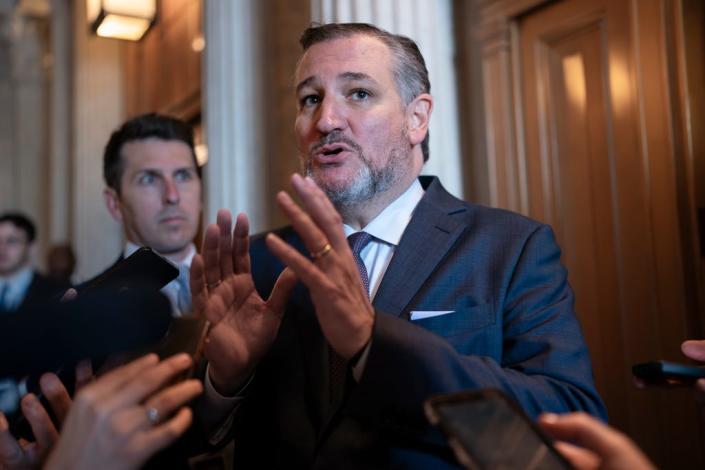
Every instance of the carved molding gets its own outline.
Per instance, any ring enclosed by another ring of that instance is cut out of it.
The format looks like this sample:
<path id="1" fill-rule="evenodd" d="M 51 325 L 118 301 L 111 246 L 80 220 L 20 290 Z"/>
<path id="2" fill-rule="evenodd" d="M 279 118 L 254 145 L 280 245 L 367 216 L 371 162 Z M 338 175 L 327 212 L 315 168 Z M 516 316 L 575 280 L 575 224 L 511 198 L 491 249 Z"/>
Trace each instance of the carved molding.
<path id="1" fill-rule="evenodd" d="M 521 105 L 520 78 L 517 74 L 518 69 L 517 48 L 515 34 L 517 17 L 550 1 L 548 0 L 477 0 L 478 26 L 475 38 L 479 41 L 482 54 L 482 70 L 484 79 L 485 133 L 487 144 L 488 171 L 490 204 L 526 214 L 528 213 L 528 202 L 523 140 L 521 134 L 521 126 L 517 124 L 521 114 Z"/>

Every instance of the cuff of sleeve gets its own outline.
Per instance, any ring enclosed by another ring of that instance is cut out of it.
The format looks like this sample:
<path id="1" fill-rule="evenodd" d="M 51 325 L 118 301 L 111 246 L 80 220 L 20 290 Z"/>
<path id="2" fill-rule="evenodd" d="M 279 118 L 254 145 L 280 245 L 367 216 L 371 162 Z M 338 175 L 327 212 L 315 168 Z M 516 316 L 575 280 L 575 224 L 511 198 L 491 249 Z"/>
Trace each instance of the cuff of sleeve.
<path id="1" fill-rule="evenodd" d="M 360 353 L 359 356 L 355 362 L 352 367 L 352 374 L 355 381 L 359 383 L 363 375 L 368 358 L 370 349 L 371 349 L 372 340 L 370 340 Z"/>
<path id="2" fill-rule="evenodd" d="M 234 396 L 224 396 L 219 393 L 211 382 L 208 365 L 206 369 L 204 384 L 204 406 L 207 411 L 208 422 L 213 425 L 206 428 L 213 430 L 209 432 L 209 444 L 216 446 L 226 437 L 232 425 L 235 413 L 245 398 L 246 392 L 254 377 L 254 372 L 243 386 Z"/>

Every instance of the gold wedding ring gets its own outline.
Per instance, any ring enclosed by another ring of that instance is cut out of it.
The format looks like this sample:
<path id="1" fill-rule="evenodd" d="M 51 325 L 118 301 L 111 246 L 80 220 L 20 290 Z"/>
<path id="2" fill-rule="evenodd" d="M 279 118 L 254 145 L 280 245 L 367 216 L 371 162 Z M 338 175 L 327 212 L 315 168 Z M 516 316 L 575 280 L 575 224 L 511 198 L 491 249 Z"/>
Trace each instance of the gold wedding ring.
<path id="1" fill-rule="evenodd" d="M 324 247 L 320 250 L 319 251 L 310 253 L 311 258 L 314 260 L 320 259 L 326 255 L 331 251 L 332 247 L 330 243 L 326 243 Z"/>

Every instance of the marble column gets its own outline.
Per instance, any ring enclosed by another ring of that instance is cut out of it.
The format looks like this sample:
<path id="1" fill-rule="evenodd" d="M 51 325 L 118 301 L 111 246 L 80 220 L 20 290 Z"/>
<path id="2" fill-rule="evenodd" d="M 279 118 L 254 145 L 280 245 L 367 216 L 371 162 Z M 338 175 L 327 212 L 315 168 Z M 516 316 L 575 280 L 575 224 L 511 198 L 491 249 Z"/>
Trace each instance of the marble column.
<path id="1" fill-rule="evenodd" d="M 209 159 L 206 169 L 206 219 L 213 222 L 218 208 L 227 208 L 234 212 L 246 212 L 251 218 L 252 230 L 257 231 L 266 219 L 264 200 L 261 193 L 265 184 L 265 168 L 262 161 L 265 138 L 263 134 L 264 109 L 262 105 L 262 94 L 263 66 L 260 36 L 259 2 L 247 0 L 218 0 L 204 2 L 206 27 L 205 74 L 205 125 Z"/>
<path id="2" fill-rule="evenodd" d="M 434 98 L 434 108 L 430 125 L 430 159 L 426 164 L 422 173 L 439 176 L 445 187 L 456 196 L 464 197 L 462 162 L 459 136 L 457 84 L 454 57 L 455 52 L 453 30 L 453 0 L 311 0 L 312 20 L 320 23 L 337 22 L 367 22 L 397 34 L 403 34 L 413 39 L 418 45 L 425 59 L 430 78 L 432 94 Z"/>
<path id="3" fill-rule="evenodd" d="M 45 96 L 46 77 L 43 62 L 45 43 L 42 32 L 43 20 L 39 18 L 29 17 L 17 8 L 2 18 L 2 33 L 3 51 L 0 55 L 0 104 L 3 110 L 0 128 L 0 212 L 7 210 L 19 211 L 29 216 L 38 226 L 37 249 L 37 260 L 41 261 L 43 249 L 46 242 L 45 217 L 46 211 L 46 194 L 44 190 L 46 183 L 46 138 L 47 134 Z"/>
<path id="4" fill-rule="evenodd" d="M 205 36 L 206 40 L 203 87 L 205 91 L 204 114 L 205 134 L 209 158 L 205 171 L 206 201 L 205 220 L 213 221 L 218 208 L 229 208 L 233 213 L 244 212 L 249 215 L 252 233 L 271 228 L 284 222 L 274 203 L 274 197 L 278 189 L 284 189 L 289 174 L 297 169 L 297 158 L 292 132 L 295 113 L 295 103 L 291 89 L 291 80 L 298 51 L 297 38 L 310 20 L 307 0 L 211 0 L 204 2 Z"/>

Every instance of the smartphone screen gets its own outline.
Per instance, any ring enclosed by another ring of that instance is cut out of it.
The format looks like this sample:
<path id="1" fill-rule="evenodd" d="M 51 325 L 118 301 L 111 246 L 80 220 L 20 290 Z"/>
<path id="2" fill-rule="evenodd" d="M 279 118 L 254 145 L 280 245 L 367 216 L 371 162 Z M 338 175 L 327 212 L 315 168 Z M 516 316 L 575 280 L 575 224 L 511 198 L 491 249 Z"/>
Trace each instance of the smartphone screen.
<path id="1" fill-rule="evenodd" d="M 460 463 L 469 469 L 508 469 L 512 468 L 558 470 L 571 469 L 570 465 L 553 447 L 550 442 L 516 404 L 512 402 L 501 392 L 494 390 L 474 391 L 434 397 L 426 402 L 426 412 L 432 424 L 438 425 L 449 440 L 450 444 Z"/>

